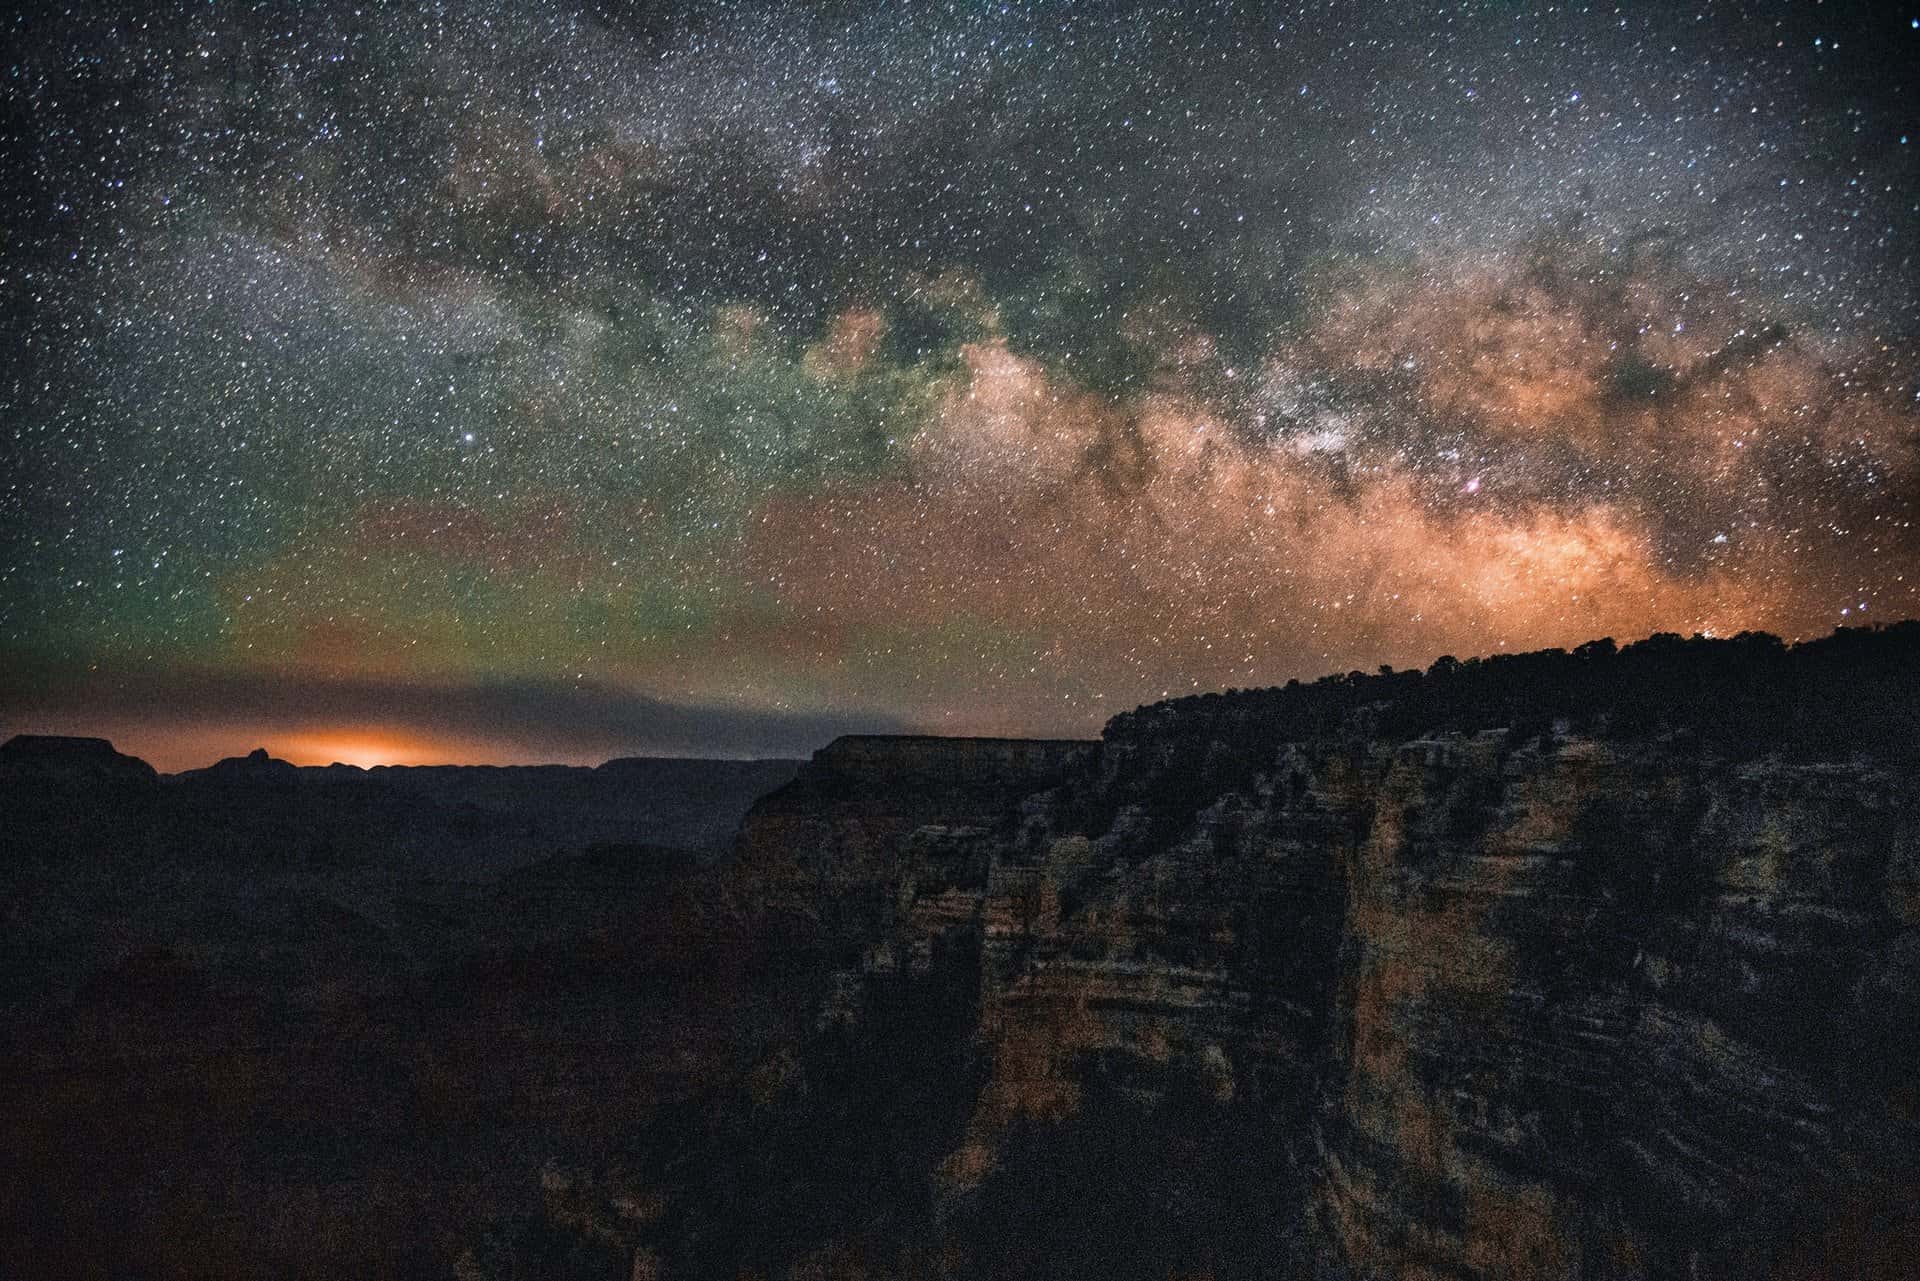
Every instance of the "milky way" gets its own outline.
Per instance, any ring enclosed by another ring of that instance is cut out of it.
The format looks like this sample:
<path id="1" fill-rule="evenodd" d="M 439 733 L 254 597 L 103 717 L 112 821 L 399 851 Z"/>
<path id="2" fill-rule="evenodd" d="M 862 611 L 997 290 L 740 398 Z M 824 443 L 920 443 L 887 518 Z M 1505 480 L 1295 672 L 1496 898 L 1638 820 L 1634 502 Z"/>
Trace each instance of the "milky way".
<path id="1" fill-rule="evenodd" d="M 428 754 L 589 759 L 619 751 L 799 752 L 848 727 L 1081 735 L 1144 699 L 1341 670 L 1663 631 L 1802 635 L 1920 613 L 1920 304 L 1916 298 L 1919 6 L 1782 4 L 1189 6 L 1137 11 L 1055 5 L 584 7 L 521 5 L 106 6 L 13 19 L 6 79 L 4 482 L 0 500 L 0 710 L 9 726 L 108 730 L 172 764 L 225 736 L 382 735 Z"/>

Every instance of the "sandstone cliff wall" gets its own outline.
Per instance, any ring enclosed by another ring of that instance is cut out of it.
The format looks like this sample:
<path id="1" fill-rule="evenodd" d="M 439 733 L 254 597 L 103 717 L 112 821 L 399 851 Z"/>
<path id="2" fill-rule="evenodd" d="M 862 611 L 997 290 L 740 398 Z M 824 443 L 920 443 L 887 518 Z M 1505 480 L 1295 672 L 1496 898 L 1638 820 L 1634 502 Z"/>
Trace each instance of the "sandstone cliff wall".
<path id="1" fill-rule="evenodd" d="M 1100 747 L 843 739 L 750 813 L 739 844 L 743 871 L 788 909 L 805 912 L 840 967 L 821 1024 L 858 1022 L 864 1001 L 960 958 L 977 968 L 973 1041 L 982 1065 L 968 1119 L 931 1178 L 956 1230 L 1034 1192 L 1035 1170 L 1100 1142 L 1125 1162 L 1100 1171 L 1124 1203 L 1128 1182 L 1155 1185 L 1153 1231 L 1169 1262 L 1236 1276 L 1249 1267 L 1360 1277 L 1694 1277 L 1902 1275 L 1920 1241 L 1920 1032 L 1920 795 L 1911 772 L 1881 760 L 1743 759 L 1676 737 L 1497 728 L 1403 738 L 1290 733 L 1163 708 L 1117 722 Z"/>

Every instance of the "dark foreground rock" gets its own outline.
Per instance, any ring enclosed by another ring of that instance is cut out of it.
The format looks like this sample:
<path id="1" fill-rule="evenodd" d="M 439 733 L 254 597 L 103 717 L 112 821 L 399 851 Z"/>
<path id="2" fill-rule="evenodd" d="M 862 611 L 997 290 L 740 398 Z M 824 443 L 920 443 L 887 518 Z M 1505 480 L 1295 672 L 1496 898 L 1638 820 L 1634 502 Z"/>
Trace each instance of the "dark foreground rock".
<path id="1" fill-rule="evenodd" d="M 0 744 L 0 783 L 149 784 L 157 782 L 158 775 L 145 761 L 117 752 L 109 741 L 104 738 L 19 734 Z"/>
<path id="2" fill-rule="evenodd" d="M 838 744 L 748 817 L 741 861 L 766 910 L 836 968 L 821 1020 L 850 1027 L 967 967 L 975 1077 L 947 1147 L 928 1168 L 927 1238 L 905 1251 L 860 1235 L 820 1244 L 830 1258 L 941 1259 L 948 1275 L 1522 1277 L 1907 1276 L 1920 1252 L 1920 1020 L 1920 628 L 1908 626 L 1788 649 L 1765 637 L 1588 648 L 1165 704 L 1116 719 L 1096 753 L 1058 744 L 1061 773 L 1020 783 L 996 816 L 951 785 L 901 791 L 902 773 L 962 779 L 979 745 L 898 746 Z"/>

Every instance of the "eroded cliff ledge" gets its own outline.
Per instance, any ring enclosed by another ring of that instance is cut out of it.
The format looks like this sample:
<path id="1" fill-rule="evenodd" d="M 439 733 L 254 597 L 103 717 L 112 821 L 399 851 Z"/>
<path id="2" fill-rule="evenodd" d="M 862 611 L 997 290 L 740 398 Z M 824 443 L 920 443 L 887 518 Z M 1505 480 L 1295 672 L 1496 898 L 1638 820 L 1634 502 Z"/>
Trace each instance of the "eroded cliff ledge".
<path id="1" fill-rule="evenodd" d="M 1909 625 L 1787 648 L 1766 637 L 1603 646 L 1167 703 L 1115 719 L 1098 745 L 843 739 L 748 815 L 735 884 L 796 927 L 834 972 L 814 1023 L 818 1035 L 857 1036 L 863 1021 L 936 984 L 948 1008 L 959 997 L 976 1067 L 927 1167 L 934 1239 L 914 1248 L 958 1274 L 1704 1277 L 1902 1275 L 1920 1250 L 1920 800 L 1913 770 L 1920 726 L 1920 628 Z"/>

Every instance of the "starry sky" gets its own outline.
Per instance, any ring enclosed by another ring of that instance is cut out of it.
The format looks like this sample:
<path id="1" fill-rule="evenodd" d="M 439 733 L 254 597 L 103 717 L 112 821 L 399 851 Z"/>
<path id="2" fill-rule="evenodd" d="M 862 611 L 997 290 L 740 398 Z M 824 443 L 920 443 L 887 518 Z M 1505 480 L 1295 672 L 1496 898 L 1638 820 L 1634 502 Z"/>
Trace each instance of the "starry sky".
<path id="1" fill-rule="evenodd" d="M 1920 614 L 1920 307 L 1917 285 L 1920 3 L 1302 3 L 1293 5 L 381 3 L 360 3 L 51 6 L 7 20 L 0 154 L 0 728 L 101 733 L 171 769 L 264 743 L 297 760 L 595 760 L 622 753 L 797 754 L 849 729 L 1079 735 L 1160 696 L 1657 631 L 1801 635 Z"/>

